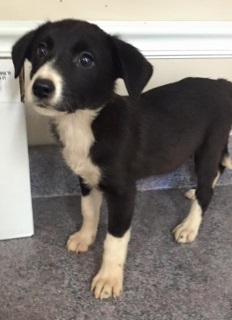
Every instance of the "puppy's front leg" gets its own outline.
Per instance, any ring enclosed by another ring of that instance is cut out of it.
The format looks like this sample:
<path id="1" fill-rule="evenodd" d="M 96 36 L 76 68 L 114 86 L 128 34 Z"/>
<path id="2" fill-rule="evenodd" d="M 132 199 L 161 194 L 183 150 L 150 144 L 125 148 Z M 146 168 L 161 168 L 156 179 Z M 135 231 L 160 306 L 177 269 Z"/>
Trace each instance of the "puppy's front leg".
<path id="1" fill-rule="evenodd" d="M 121 295 L 123 287 L 123 278 L 125 259 L 126 261 L 128 243 L 130 238 L 130 225 L 133 213 L 135 194 L 135 188 L 133 188 L 123 194 L 106 194 L 106 199 L 108 204 L 109 214 L 109 219 L 108 232 L 104 244 L 103 261 L 100 270 L 93 280 L 92 283 L 91 290 L 94 291 L 95 297 L 99 299 L 105 299 L 111 297 L 115 298 Z"/>
<path id="2" fill-rule="evenodd" d="M 81 208 L 83 217 L 83 221 L 81 229 L 70 236 L 67 243 L 67 247 L 68 251 L 79 252 L 84 252 L 88 251 L 88 247 L 94 242 L 96 235 L 98 226 L 99 218 L 100 208 L 102 201 L 102 193 L 98 189 L 94 188 L 89 188 L 85 186 L 82 179 L 80 179 L 81 190 L 82 194 L 81 201 Z"/>

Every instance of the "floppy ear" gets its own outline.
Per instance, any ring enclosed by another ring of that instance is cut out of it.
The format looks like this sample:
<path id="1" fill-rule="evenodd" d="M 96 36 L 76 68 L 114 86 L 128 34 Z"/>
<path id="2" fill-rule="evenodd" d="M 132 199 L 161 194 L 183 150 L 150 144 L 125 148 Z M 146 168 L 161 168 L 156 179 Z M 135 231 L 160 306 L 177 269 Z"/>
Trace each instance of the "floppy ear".
<path id="1" fill-rule="evenodd" d="M 18 40 L 13 47 L 12 52 L 12 58 L 15 70 L 15 77 L 16 79 L 19 75 L 24 63 L 25 59 L 26 59 L 30 60 L 31 56 L 31 45 L 34 37 L 35 31 L 31 31 Z"/>
<path id="2" fill-rule="evenodd" d="M 129 95 L 133 98 L 138 98 L 151 76 L 153 72 L 152 66 L 145 58 L 136 48 L 129 44 L 113 36 L 113 40 L 116 50 L 116 54 L 118 58 L 119 62 L 117 66 L 119 68 L 119 72 L 118 77 L 123 78 Z"/>

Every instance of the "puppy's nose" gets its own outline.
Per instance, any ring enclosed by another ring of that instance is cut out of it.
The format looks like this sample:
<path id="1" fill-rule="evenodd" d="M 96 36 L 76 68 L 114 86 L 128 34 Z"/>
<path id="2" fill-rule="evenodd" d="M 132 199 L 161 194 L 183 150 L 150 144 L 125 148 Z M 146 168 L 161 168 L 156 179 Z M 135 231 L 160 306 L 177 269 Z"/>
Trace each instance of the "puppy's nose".
<path id="1" fill-rule="evenodd" d="M 50 98 L 54 92 L 55 91 L 55 87 L 52 81 L 47 79 L 38 78 L 34 83 L 32 88 L 33 94 L 37 97 L 41 99 L 48 98 Z"/>

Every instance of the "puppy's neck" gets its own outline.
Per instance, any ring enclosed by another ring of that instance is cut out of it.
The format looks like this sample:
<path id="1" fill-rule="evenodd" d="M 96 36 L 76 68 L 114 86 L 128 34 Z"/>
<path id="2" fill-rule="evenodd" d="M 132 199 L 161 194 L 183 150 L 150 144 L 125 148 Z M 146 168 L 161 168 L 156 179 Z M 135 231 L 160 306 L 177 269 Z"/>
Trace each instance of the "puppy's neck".
<path id="1" fill-rule="evenodd" d="M 72 113 L 57 113 L 55 117 L 55 122 L 58 126 L 59 128 L 59 132 L 65 135 L 65 132 L 73 131 L 74 134 L 76 130 L 86 132 L 87 130 L 91 130 L 91 125 L 93 121 L 99 114 L 102 109 L 102 107 L 99 108 L 94 110 L 90 109 L 79 109 Z"/>

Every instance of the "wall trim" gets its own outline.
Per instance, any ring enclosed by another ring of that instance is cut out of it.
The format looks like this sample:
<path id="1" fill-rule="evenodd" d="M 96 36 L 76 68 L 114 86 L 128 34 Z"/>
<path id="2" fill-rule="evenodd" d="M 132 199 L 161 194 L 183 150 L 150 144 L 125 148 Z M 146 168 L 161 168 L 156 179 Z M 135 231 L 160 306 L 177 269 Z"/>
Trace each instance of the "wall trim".
<path id="1" fill-rule="evenodd" d="M 145 22 L 141 21 L 93 21 L 110 34 L 117 34 L 123 39 L 129 42 L 141 50 L 144 55 L 148 58 L 227 58 L 232 57 L 232 22 L 206 21 L 154 21 Z M 0 57 L 10 57 L 11 48 L 14 43 L 20 36 L 41 24 L 43 22 L 35 21 L 0 21 Z"/>

